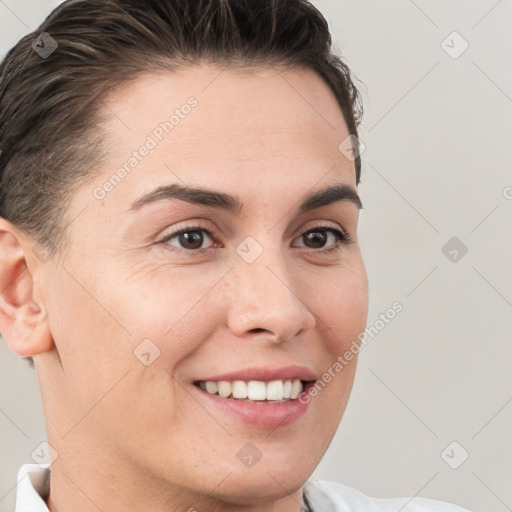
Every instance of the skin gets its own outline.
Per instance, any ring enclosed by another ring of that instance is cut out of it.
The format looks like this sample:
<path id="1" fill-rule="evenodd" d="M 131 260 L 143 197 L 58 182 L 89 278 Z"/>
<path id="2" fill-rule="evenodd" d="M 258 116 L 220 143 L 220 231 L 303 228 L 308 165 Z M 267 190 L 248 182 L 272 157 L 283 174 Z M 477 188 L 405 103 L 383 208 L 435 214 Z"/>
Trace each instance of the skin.
<path id="1" fill-rule="evenodd" d="M 0 328 L 14 352 L 34 358 L 42 394 L 49 442 L 58 455 L 52 466 L 50 508 L 51 512 L 113 510 L 299 512 L 302 487 L 327 449 L 345 409 L 354 380 L 356 357 L 312 400 L 305 415 L 296 422 L 270 431 L 245 424 L 208 403 L 190 398 L 193 379 L 255 366 L 275 368 L 295 364 L 309 367 L 319 378 L 365 329 L 368 305 L 368 284 L 357 236 L 359 207 L 345 200 L 298 215 L 296 208 L 304 194 L 338 183 L 356 187 L 354 163 L 337 149 L 349 133 L 334 95 L 313 71 L 269 68 L 224 69 L 211 64 L 141 76 L 123 87 L 104 103 L 106 144 L 109 149 L 108 163 L 87 183 L 80 186 L 67 210 L 67 243 L 51 261 L 42 261 L 33 253 L 34 239 L 0 218 L 0 263 L 2 284 Z M 205 187 L 238 196 L 246 211 L 242 215 L 176 200 L 160 200 L 131 212 L 130 205 L 153 188 L 175 183 Z M 144 142 L 149 133 L 193 95 L 199 103 L 102 201 L 92 195 Z M 326 223 L 349 233 L 354 241 L 326 254 L 319 252 L 336 246 L 336 238 L 329 234 L 324 244 L 312 245 L 302 234 Z M 190 225 L 213 231 L 213 240 L 204 231 L 203 252 L 195 255 L 177 237 L 164 241 L 170 234 Z M 264 252 L 250 265 L 234 250 L 248 235 L 257 241 Z M 147 367 L 134 356 L 134 349 L 147 338 L 160 350 L 160 356 Z M 262 457 L 252 468 L 242 464 L 236 453 L 249 441 L 260 450 Z"/>

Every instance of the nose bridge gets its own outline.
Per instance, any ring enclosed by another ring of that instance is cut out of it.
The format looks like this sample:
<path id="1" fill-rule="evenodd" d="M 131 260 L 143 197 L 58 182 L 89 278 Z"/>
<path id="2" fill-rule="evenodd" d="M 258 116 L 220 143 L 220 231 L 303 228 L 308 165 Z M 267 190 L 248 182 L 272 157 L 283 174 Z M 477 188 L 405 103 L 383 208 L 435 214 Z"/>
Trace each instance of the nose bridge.
<path id="1" fill-rule="evenodd" d="M 314 326 L 315 318 L 305 303 L 306 298 L 300 296 L 297 276 L 290 273 L 289 265 L 280 243 L 269 240 L 273 237 L 267 237 L 265 245 L 248 236 L 237 248 L 233 271 L 229 313 L 229 326 L 232 332 L 238 336 L 243 336 L 251 331 L 264 329 L 275 342 L 280 342 L 291 338 L 303 330 Z"/>

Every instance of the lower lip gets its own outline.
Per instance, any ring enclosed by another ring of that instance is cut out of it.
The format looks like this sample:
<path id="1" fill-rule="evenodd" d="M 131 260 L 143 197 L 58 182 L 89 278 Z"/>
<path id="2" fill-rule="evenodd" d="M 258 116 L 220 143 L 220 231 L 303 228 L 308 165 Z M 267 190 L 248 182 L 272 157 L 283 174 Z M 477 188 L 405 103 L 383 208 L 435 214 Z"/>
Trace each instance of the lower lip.
<path id="1" fill-rule="evenodd" d="M 304 416 L 310 403 L 302 403 L 297 399 L 281 403 L 267 403 L 263 402 L 253 403 L 231 398 L 225 398 L 207 392 L 202 390 L 193 384 L 192 386 L 197 394 L 198 392 L 204 399 L 208 400 L 223 412 L 235 416 L 247 424 L 260 428 L 269 429 L 275 429 L 281 427 L 285 427 L 294 423 Z"/>

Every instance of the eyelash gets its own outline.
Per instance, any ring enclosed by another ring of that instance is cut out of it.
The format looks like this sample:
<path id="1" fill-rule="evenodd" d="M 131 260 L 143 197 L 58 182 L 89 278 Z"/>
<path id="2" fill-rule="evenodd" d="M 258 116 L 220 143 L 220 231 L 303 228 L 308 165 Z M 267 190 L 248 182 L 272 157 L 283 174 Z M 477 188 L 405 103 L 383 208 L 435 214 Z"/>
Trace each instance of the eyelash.
<path id="1" fill-rule="evenodd" d="M 301 237 L 313 232 L 332 232 L 338 239 L 334 245 L 328 249 L 310 250 L 315 253 L 326 254 L 341 250 L 342 246 L 351 244 L 353 241 L 352 237 L 346 232 L 328 225 L 319 225 L 304 232 L 299 236 Z M 215 236 L 210 230 L 198 225 L 190 225 L 170 234 L 159 242 L 166 246 L 168 250 L 175 252 L 181 252 L 196 255 L 202 254 L 211 248 L 195 249 L 181 249 L 170 246 L 169 241 L 178 236 L 193 231 L 200 231 L 205 232 L 215 242 Z"/>

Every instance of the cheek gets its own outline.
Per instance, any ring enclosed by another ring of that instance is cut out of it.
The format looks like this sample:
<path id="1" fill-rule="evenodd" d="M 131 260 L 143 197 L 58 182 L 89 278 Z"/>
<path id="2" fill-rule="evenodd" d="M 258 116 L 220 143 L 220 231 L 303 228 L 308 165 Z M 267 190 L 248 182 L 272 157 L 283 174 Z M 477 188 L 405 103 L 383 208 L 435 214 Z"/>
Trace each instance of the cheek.
<path id="1" fill-rule="evenodd" d="M 169 370 L 180 361 L 198 349 L 222 321 L 218 308 L 218 304 L 210 299 L 215 296 L 215 286 L 223 274 L 211 270 L 200 272 L 195 269 L 185 267 L 177 269 L 169 268 L 162 272 L 146 271 L 139 271 L 126 278 L 131 283 L 123 296 L 131 296 L 133 300 L 123 300 L 123 307 L 118 316 L 129 328 L 135 346 L 148 338 L 154 343 L 160 352 L 160 364 Z"/>
<path id="2" fill-rule="evenodd" d="M 325 334 L 326 338 L 329 342 L 331 356 L 338 356 L 351 345 L 354 340 L 358 342 L 358 337 L 364 330 L 366 325 L 368 309 L 368 289 L 367 276 L 362 261 L 356 265 L 351 265 L 344 268 L 332 279 L 325 291 L 317 300 L 317 309 L 326 325 Z"/>
<path id="3" fill-rule="evenodd" d="M 160 364 L 169 369 L 197 348 L 216 327 L 221 320 L 215 313 L 215 302 L 207 299 L 215 294 L 214 288 L 223 274 L 213 269 L 199 273 L 193 266 L 177 268 L 126 268 L 122 265 L 116 270 L 102 266 L 100 261 L 92 258 L 87 268 L 73 261 L 66 263 L 66 271 L 54 272 L 49 288 L 49 312 L 50 326 L 60 356 L 64 366 L 69 368 L 69 373 L 84 375 L 84 368 L 99 377 L 91 382 L 90 376 L 82 382 L 74 383 L 86 391 L 104 386 L 103 377 L 116 368 L 141 364 L 137 359 L 138 347 L 149 347 L 152 357 L 159 351 Z"/>
<path id="4" fill-rule="evenodd" d="M 87 410 L 100 399 L 102 395 L 129 367 L 129 359 L 133 350 L 131 346 L 132 340 L 128 326 L 119 321 L 115 302 L 109 303 L 97 282 L 93 282 L 83 274 L 69 266 L 67 271 L 56 273 L 49 289 L 48 300 L 48 314 L 51 332 L 60 358 L 67 385 L 78 405 Z M 112 287 L 111 291 L 114 295 L 117 291 Z"/>

